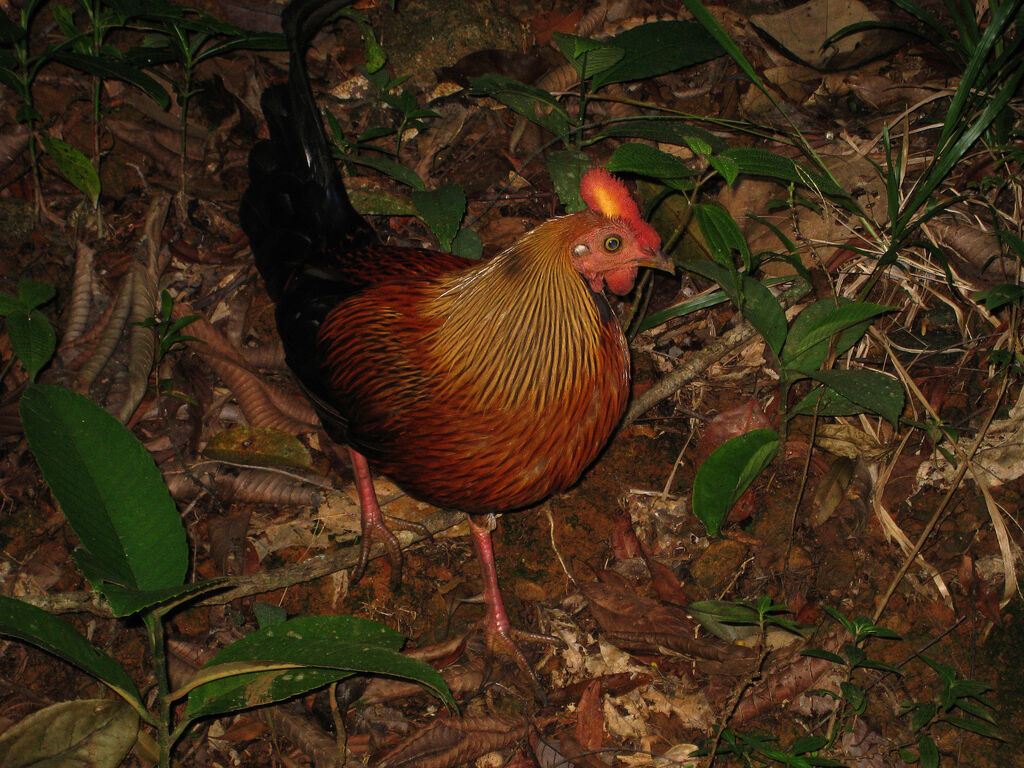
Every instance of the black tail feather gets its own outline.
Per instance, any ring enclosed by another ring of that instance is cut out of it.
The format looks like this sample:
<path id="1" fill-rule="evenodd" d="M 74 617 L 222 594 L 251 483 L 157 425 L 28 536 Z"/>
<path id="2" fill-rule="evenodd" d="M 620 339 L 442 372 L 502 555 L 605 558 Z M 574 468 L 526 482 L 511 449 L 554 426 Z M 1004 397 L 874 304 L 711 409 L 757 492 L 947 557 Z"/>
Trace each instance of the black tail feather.
<path id="1" fill-rule="evenodd" d="M 261 102 L 271 139 L 257 143 L 250 154 L 250 186 L 243 197 L 240 216 L 252 248 L 255 261 L 273 300 L 280 301 L 285 286 L 302 272 L 324 273 L 346 252 L 376 240 L 373 230 L 352 207 L 335 164 L 308 78 L 305 62 L 306 49 L 324 21 L 353 0 L 296 0 L 284 9 L 281 22 L 291 51 L 288 83 L 271 86 L 264 92 Z"/>

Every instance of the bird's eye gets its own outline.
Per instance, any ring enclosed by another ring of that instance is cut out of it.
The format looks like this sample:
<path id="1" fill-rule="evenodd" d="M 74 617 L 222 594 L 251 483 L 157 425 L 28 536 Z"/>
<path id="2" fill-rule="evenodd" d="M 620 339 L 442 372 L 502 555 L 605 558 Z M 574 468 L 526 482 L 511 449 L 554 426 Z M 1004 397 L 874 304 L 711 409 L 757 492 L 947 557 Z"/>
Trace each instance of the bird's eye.
<path id="1" fill-rule="evenodd" d="M 616 235 L 610 235 L 604 240 L 603 246 L 606 251 L 610 253 L 616 252 L 621 247 L 621 238 Z"/>

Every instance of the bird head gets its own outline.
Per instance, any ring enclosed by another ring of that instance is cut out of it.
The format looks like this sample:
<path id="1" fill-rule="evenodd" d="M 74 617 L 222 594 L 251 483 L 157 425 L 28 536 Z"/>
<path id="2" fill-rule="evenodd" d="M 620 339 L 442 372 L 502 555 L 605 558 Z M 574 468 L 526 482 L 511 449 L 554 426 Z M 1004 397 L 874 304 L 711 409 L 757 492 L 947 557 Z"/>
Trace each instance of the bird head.
<path id="1" fill-rule="evenodd" d="M 671 260 L 660 251 L 660 237 L 651 225 L 642 218 L 637 204 L 623 183 L 604 169 L 595 168 L 586 172 L 581 181 L 580 191 L 588 209 L 577 215 L 579 226 L 574 228 L 571 250 L 573 266 L 595 292 L 600 292 L 605 286 L 617 295 L 624 295 L 633 288 L 638 268 L 643 266 L 673 272 L 675 267 Z"/>

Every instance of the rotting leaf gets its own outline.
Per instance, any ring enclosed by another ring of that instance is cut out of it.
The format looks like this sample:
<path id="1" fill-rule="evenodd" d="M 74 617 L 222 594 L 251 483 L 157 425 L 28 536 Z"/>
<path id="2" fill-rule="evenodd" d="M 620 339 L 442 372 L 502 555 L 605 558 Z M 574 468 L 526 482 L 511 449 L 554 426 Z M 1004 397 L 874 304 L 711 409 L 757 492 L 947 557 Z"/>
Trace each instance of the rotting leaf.
<path id="1" fill-rule="evenodd" d="M 260 427 L 234 426 L 213 437 L 202 452 L 207 458 L 255 466 L 309 469 L 313 464 L 308 448 L 292 434 L 278 429 Z"/>
<path id="2" fill-rule="evenodd" d="M 122 761 L 136 740 L 138 732 L 138 714 L 122 699 L 84 699 L 53 704 L 28 716 L 5 731 L 0 737 L 0 764 L 5 768 L 28 768 L 32 766 L 87 766 L 91 768 L 116 768 Z"/>

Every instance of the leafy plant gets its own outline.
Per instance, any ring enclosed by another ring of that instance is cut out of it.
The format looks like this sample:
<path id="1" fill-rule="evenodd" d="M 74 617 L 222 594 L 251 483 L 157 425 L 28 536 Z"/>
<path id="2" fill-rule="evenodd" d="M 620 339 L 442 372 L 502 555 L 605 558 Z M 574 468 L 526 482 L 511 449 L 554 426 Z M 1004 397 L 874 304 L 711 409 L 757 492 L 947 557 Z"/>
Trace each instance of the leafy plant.
<path id="1" fill-rule="evenodd" d="M 995 740 L 1006 740 L 990 711 L 993 705 L 982 695 L 992 689 L 988 684 L 968 679 L 959 679 L 954 668 L 936 661 L 922 654 L 918 656 L 939 675 L 941 689 L 931 701 L 905 703 L 903 715 L 911 717 L 911 728 L 918 738 L 916 755 L 912 748 L 901 749 L 901 756 L 910 763 L 919 761 L 922 768 L 936 768 L 940 763 L 939 749 L 930 732 L 941 723 Z"/>
<path id="2" fill-rule="evenodd" d="M 56 347 L 56 336 L 47 318 L 38 308 L 53 299 L 56 293 L 54 287 L 48 284 L 23 278 L 19 283 L 17 296 L 0 292 L 0 316 L 6 316 L 7 330 L 15 357 L 22 362 L 30 380 L 34 380 L 39 371 L 52 357 Z"/>
<path id="3" fill-rule="evenodd" d="M 156 674 L 156 711 L 151 711 L 135 683 L 115 660 L 92 645 L 69 624 L 31 605 L 0 596 L 0 633 L 33 644 L 91 674 L 123 700 L 124 704 L 102 704 L 110 716 L 98 723 L 88 718 L 92 705 L 75 709 L 66 704 L 52 706 L 0 736 L 0 746 L 9 757 L 16 748 L 22 765 L 41 759 L 40 740 L 31 737 L 42 731 L 91 727 L 106 765 L 117 765 L 140 733 L 139 721 L 155 731 L 160 766 L 170 766 L 173 746 L 198 719 L 290 698 L 357 673 L 394 675 L 420 681 L 451 706 L 455 705 L 441 676 L 427 665 L 398 653 L 405 638 L 382 625 L 349 616 L 301 617 L 264 627 L 221 651 L 190 681 L 172 690 L 168 677 L 163 620 L 182 603 L 222 587 L 219 579 L 185 584 L 189 552 L 181 520 L 156 465 L 139 441 L 105 410 L 84 397 L 64 388 L 31 384 L 22 397 L 20 412 L 29 445 L 49 486 L 82 545 L 73 555 L 86 580 L 104 597 L 116 617 L 138 616 L 146 629 Z M 68 755 L 81 746 L 67 745 Z"/>
<path id="4" fill-rule="evenodd" d="M 789 611 L 787 607 L 776 603 L 768 596 L 762 596 L 756 601 L 745 601 L 704 600 L 688 604 L 687 611 L 708 631 L 718 637 L 729 642 L 734 642 L 748 637 L 754 633 L 762 637 L 769 627 L 777 627 L 799 635 L 804 634 L 804 630 L 794 621 L 785 617 Z"/>
<path id="5" fill-rule="evenodd" d="M 54 4 L 52 13 L 66 39 L 45 46 L 41 51 L 33 52 L 32 26 L 37 14 L 47 0 L 29 0 L 22 9 L 16 23 L 0 13 L 0 80 L 15 92 L 21 103 L 15 117 L 29 127 L 29 151 L 39 203 L 39 187 L 36 128 L 40 117 L 35 108 L 33 88 L 36 77 L 44 66 L 56 61 L 95 77 L 92 95 L 94 131 L 93 162 L 89 161 L 83 153 L 60 139 L 44 134 L 38 137 L 62 174 L 84 194 L 99 214 L 99 151 L 98 146 L 101 82 L 105 79 L 118 79 L 139 88 L 165 108 L 169 102 L 166 91 L 151 76 L 123 62 L 123 53 L 104 42 L 110 31 L 124 27 L 134 10 L 143 6 L 123 3 L 123 10 L 117 11 L 105 4 L 108 0 L 79 0 L 88 21 L 87 29 L 79 30 L 75 23 L 73 10 L 66 5 Z"/>
<path id="6" fill-rule="evenodd" d="M 155 329 L 157 348 L 155 363 L 159 363 L 168 353 L 185 347 L 189 342 L 197 341 L 196 337 L 183 334 L 182 330 L 189 325 L 199 319 L 199 315 L 187 315 L 176 320 L 172 318 L 173 308 L 173 297 L 164 289 L 161 293 L 161 304 L 159 314 L 141 321 L 139 325 Z"/>
<path id="7" fill-rule="evenodd" d="M 181 80 L 176 85 L 176 99 L 180 108 L 179 127 L 179 199 L 183 204 L 187 191 L 185 170 L 187 154 L 186 130 L 188 122 L 196 68 L 204 61 L 238 50 L 279 50 L 285 47 L 283 35 L 276 33 L 253 33 L 200 12 L 181 8 L 159 0 L 148 0 L 140 6 L 135 6 L 133 0 L 106 0 L 119 5 L 131 1 L 130 7 L 139 9 L 133 16 L 133 24 L 147 33 L 144 45 L 127 52 L 127 60 L 138 66 L 154 68 L 172 62 L 181 67 Z"/>

